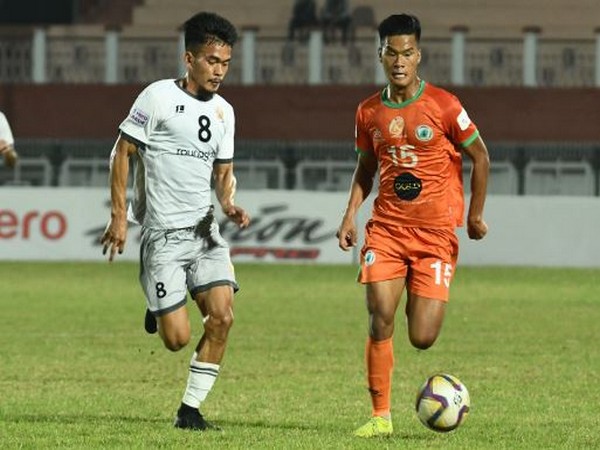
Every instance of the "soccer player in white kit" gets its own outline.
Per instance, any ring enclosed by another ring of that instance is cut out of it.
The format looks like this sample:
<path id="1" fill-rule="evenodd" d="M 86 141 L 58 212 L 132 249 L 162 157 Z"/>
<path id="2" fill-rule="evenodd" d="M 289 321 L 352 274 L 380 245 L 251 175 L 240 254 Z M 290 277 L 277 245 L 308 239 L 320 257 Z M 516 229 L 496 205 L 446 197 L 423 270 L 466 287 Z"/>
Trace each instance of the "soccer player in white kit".
<path id="1" fill-rule="evenodd" d="M 5 163 L 8 167 L 14 167 L 18 158 L 17 152 L 14 147 L 14 139 L 11 128 L 7 119 L 5 115 L 0 111 L 0 154 L 3 158 Z"/>
<path id="2" fill-rule="evenodd" d="M 157 320 L 159 334 L 168 350 L 178 351 L 188 344 L 191 334 L 186 302 L 188 291 L 196 303 L 204 319 L 204 333 L 197 345 L 190 362 L 187 386 L 174 425 L 179 428 L 202 430 L 216 427 L 204 419 L 198 408 L 212 388 L 219 371 L 233 319 L 233 294 L 238 288 L 230 258 L 229 247 L 220 234 L 211 203 L 211 178 L 213 178 L 216 196 L 224 214 L 241 228 L 247 227 L 250 220 L 248 214 L 234 203 L 235 181 L 232 162 L 234 151 L 234 112 L 232 106 L 216 93 L 228 70 L 237 32 L 229 21 L 215 14 L 201 12 L 184 23 L 186 75 L 181 79 L 160 80 L 149 85 L 136 99 L 127 118 L 121 123 L 119 136 L 111 154 L 111 219 L 101 239 L 104 253 L 108 252 L 110 261 L 125 248 L 128 219 L 140 223 L 142 227 L 140 254 L 140 281 L 147 300 L 146 330 L 155 333 Z M 132 203 L 126 209 L 126 191 L 130 159 L 135 160 L 134 190 Z"/>

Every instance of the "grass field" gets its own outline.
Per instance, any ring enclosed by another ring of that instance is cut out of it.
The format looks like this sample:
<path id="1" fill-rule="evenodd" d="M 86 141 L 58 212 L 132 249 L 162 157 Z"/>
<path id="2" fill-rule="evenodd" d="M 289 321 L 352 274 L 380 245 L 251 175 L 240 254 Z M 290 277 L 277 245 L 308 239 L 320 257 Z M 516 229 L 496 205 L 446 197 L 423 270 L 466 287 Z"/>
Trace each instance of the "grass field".
<path id="1" fill-rule="evenodd" d="M 184 389 L 191 348 L 173 354 L 163 349 L 158 337 L 145 335 L 142 326 L 144 303 L 137 281 L 137 265 L 118 261 L 110 266 L 106 263 L 0 263 L 0 448 L 227 448 L 320 449 L 385 448 L 502 449 L 600 448 L 600 345 L 600 271 L 511 268 L 460 268 L 453 284 L 449 310 L 442 334 L 434 347 L 422 353 L 409 346 L 402 314 L 397 317 L 393 390 L 394 438 L 371 441 L 356 440 L 350 432 L 368 418 L 370 409 L 363 364 L 366 323 L 362 288 L 354 282 L 356 268 L 348 266 L 237 265 L 237 273 L 242 289 L 236 298 L 236 319 L 221 374 L 202 411 L 225 429 L 223 433 L 195 433 L 172 429 L 172 419 Z M 465 424 L 454 432 L 442 435 L 428 430 L 419 423 L 413 410 L 415 392 L 426 376 L 441 370 L 459 376 L 471 391 L 472 411 Z M 200 320 L 194 312 L 195 339 L 201 332 Z"/>

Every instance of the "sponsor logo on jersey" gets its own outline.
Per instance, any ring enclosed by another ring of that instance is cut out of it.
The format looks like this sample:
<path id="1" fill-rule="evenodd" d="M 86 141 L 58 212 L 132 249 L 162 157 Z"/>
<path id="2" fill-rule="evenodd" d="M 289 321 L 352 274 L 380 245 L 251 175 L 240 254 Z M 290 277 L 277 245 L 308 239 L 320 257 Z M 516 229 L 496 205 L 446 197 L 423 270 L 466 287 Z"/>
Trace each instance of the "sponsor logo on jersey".
<path id="1" fill-rule="evenodd" d="M 149 115 L 143 111 L 137 108 L 134 108 L 131 112 L 129 116 L 129 119 L 133 122 L 140 126 L 145 126 L 149 119 Z"/>
<path id="2" fill-rule="evenodd" d="M 422 181 L 411 173 L 405 172 L 396 177 L 394 181 L 394 190 L 396 194 L 399 198 L 403 200 L 412 201 L 420 195 L 422 188 Z"/>
<path id="3" fill-rule="evenodd" d="M 415 136 L 416 136 L 418 140 L 425 142 L 430 141 L 433 137 L 433 132 L 432 128 L 427 125 L 419 125 L 415 130 Z"/>
<path id="4" fill-rule="evenodd" d="M 364 261 L 366 266 L 370 266 L 374 264 L 376 260 L 376 255 L 374 251 L 372 250 L 368 250 L 365 254 Z"/>
<path id="5" fill-rule="evenodd" d="M 457 122 L 461 130 L 464 131 L 468 128 L 471 123 L 471 121 L 465 109 L 463 108 L 461 112 L 457 117 Z"/>
<path id="6" fill-rule="evenodd" d="M 216 156 L 216 150 L 206 151 L 195 149 L 187 149 L 177 148 L 176 154 L 180 156 L 184 156 L 193 157 L 205 161 L 210 161 L 214 160 Z"/>
<path id="7" fill-rule="evenodd" d="M 393 119 L 392 120 L 389 125 L 388 130 L 392 138 L 400 138 L 403 136 L 404 126 L 404 119 L 400 116 L 398 116 Z"/>

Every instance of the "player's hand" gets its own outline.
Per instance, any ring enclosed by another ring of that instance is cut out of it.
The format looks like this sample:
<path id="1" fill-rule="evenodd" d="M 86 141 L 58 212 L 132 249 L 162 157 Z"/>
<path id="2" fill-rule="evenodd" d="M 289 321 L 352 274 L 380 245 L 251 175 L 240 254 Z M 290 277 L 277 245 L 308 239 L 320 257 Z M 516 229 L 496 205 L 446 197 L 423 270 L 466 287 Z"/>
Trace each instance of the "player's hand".
<path id="1" fill-rule="evenodd" d="M 13 147 L 4 140 L 0 140 L 0 154 L 3 155 L 4 161 L 7 167 L 12 168 L 15 166 L 18 158 L 17 154 Z"/>
<path id="2" fill-rule="evenodd" d="M 223 212 L 229 219 L 235 223 L 241 228 L 246 228 L 250 223 L 250 218 L 244 209 L 236 205 L 232 205 L 227 207 L 223 208 Z"/>
<path id="3" fill-rule="evenodd" d="M 357 232 L 356 227 L 353 222 L 348 220 L 344 220 L 337 231 L 336 236 L 338 239 L 338 244 L 340 248 L 344 251 L 349 251 L 353 247 L 357 246 Z"/>
<path id="4" fill-rule="evenodd" d="M 475 218 L 468 218 L 467 223 L 467 232 L 470 239 L 479 240 L 484 238 L 488 231 L 488 227 L 484 220 L 480 217 Z"/>
<path id="5" fill-rule="evenodd" d="M 108 262 L 112 262 L 116 253 L 122 254 L 124 252 L 127 230 L 127 219 L 119 219 L 113 218 L 108 224 L 105 231 L 102 236 L 100 241 L 103 248 L 103 255 L 109 254 Z"/>

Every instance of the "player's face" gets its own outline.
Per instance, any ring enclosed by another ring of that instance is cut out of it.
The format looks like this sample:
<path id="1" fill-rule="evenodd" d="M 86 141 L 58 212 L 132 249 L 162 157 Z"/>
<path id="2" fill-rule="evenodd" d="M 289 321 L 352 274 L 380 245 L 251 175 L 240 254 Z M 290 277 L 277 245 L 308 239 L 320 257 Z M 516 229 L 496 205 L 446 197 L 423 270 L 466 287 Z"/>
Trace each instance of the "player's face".
<path id="1" fill-rule="evenodd" d="M 383 43 L 380 58 L 386 76 L 392 86 L 399 89 L 406 89 L 418 83 L 417 70 L 421 59 L 421 55 L 415 35 L 395 35 L 387 37 Z"/>
<path id="2" fill-rule="evenodd" d="M 231 59 L 232 47 L 218 40 L 214 40 L 199 47 L 196 53 L 186 52 L 185 57 L 187 72 L 188 84 L 187 89 L 192 92 L 197 93 L 202 91 L 212 93 L 216 92 L 219 88 L 228 70 Z"/>

